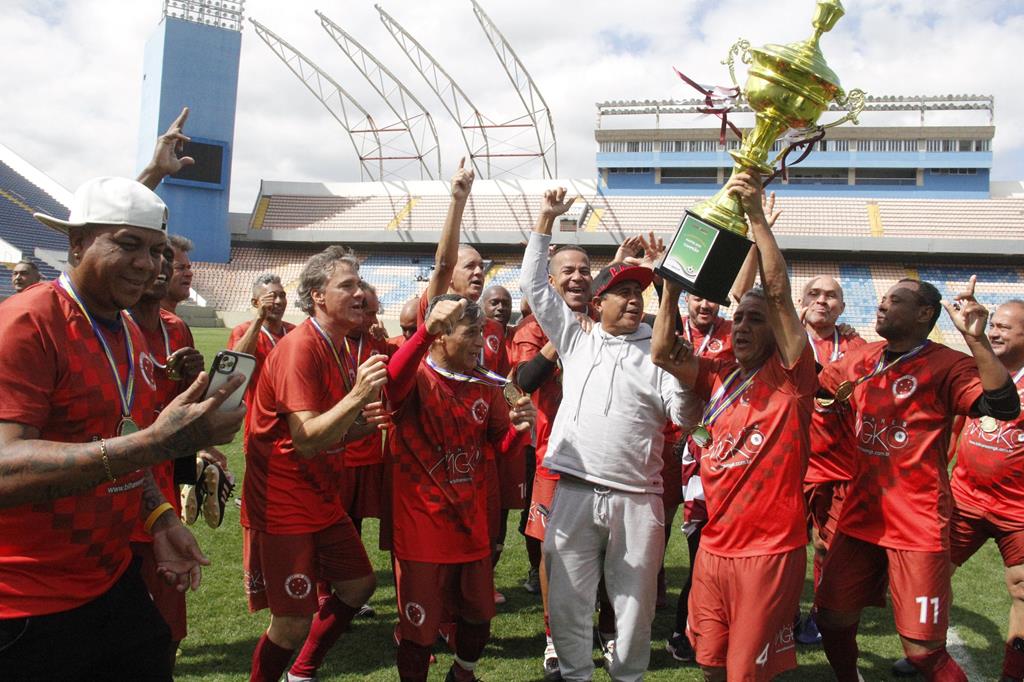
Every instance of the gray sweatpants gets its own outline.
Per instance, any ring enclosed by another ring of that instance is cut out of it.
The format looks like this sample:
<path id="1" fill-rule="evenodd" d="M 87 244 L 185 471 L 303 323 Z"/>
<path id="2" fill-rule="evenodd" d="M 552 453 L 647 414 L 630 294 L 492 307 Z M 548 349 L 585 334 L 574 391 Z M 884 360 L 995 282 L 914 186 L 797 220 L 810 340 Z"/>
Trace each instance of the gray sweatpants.
<path id="1" fill-rule="evenodd" d="M 663 558 L 665 538 L 663 506 L 660 495 L 617 491 L 563 477 L 558 483 L 547 525 L 543 549 L 548 577 L 550 627 L 563 678 L 567 680 L 589 680 L 594 672 L 592 634 L 595 599 L 599 581 L 603 574 L 609 598 L 615 610 L 617 635 L 613 659 L 607 672 L 616 681 L 642 680 L 649 663 L 651 625 L 655 614 L 656 580 Z"/>

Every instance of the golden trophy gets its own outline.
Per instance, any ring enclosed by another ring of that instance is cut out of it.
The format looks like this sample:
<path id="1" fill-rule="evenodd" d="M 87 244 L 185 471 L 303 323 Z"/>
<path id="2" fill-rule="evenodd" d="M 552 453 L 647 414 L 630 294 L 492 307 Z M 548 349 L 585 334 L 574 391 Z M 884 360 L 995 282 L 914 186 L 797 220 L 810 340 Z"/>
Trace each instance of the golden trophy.
<path id="1" fill-rule="evenodd" d="M 755 125 L 743 138 L 741 149 L 729 151 L 735 162 L 732 175 L 751 168 L 763 176 L 771 175 L 785 150 L 769 163 L 768 156 L 775 142 L 788 131 L 793 139 L 819 138 L 823 130 L 851 120 L 856 124 L 864 105 L 864 93 L 860 90 L 844 92 L 835 73 L 828 67 L 819 46 L 820 35 L 831 30 L 844 13 L 840 0 L 818 0 L 813 20 L 814 33 L 808 40 L 785 45 L 770 44 L 760 48 L 754 48 L 744 39 L 733 45 L 723 63 L 728 66 L 731 79 L 739 94 L 735 103 L 746 102 L 755 113 Z M 722 189 L 711 198 L 698 204 L 686 212 L 656 271 L 681 283 L 684 289 L 702 298 L 728 305 L 729 291 L 751 245 L 746 219 L 739 200 Z M 844 107 L 849 113 L 836 121 L 818 127 L 817 121 L 833 101 Z M 746 84 L 741 89 L 735 77 L 734 63 L 737 55 L 749 66 Z"/>

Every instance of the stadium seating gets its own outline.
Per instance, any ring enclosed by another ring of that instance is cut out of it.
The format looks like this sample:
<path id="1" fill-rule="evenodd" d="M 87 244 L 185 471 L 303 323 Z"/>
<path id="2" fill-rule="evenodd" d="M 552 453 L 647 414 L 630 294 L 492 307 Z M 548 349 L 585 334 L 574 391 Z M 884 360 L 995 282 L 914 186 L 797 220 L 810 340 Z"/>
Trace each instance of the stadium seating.
<path id="1" fill-rule="evenodd" d="M 60 252 L 67 252 L 67 239 L 59 233 L 44 226 L 32 217 L 33 212 L 42 212 L 62 218 L 67 218 L 68 209 L 6 164 L 0 161 L 0 238 L 21 251 L 22 256 L 32 261 L 39 269 L 44 279 L 50 280 L 59 276 L 59 272 L 47 263 L 35 257 L 36 248 L 49 249 Z M 0 300 L 14 293 L 10 283 L 9 270 L 5 267 L 0 278 Z M 14 264 L 3 264 L 8 267 Z"/>

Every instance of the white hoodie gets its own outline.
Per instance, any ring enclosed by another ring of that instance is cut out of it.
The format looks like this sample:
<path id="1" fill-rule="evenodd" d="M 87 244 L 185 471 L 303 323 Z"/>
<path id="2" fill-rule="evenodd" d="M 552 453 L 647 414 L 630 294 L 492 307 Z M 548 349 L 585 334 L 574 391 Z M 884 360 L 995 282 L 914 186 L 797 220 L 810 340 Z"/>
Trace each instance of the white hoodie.
<path id="1" fill-rule="evenodd" d="M 547 255 L 551 237 L 533 232 L 527 245 L 521 272 L 520 286 L 537 320 L 561 358 L 563 370 L 563 397 L 554 422 L 543 464 L 550 469 L 618 490 L 661 494 L 663 487 L 661 475 L 665 424 L 668 419 L 683 427 L 693 424 L 699 416 L 700 401 L 671 375 L 653 364 L 650 355 L 652 328 L 643 322 L 634 334 L 614 336 L 607 333 L 597 323 L 589 334 L 583 331 L 576 316 L 548 281 Z"/>

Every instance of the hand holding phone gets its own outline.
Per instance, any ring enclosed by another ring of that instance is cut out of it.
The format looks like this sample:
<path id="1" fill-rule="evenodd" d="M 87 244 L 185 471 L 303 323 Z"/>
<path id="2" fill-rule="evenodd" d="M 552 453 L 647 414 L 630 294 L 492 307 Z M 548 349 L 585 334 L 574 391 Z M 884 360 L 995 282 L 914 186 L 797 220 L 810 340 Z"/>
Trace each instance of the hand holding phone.
<path id="1" fill-rule="evenodd" d="M 222 387 L 233 374 L 242 374 L 245 378 L 244 383 L 232 392 L 218 408 L 222 411 L 233 410 L 240 405 L 255 368 L 256 359 L 253 355 L 226 350 L 222 350 L 217 353 L 213 360 L 209 373 L 209 383 L 204 394 L 204 399 Z"/>

